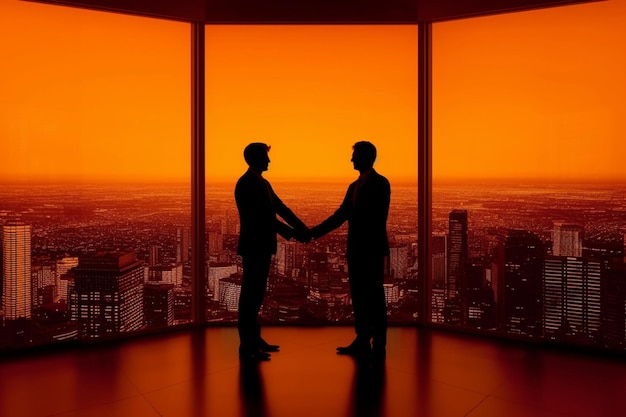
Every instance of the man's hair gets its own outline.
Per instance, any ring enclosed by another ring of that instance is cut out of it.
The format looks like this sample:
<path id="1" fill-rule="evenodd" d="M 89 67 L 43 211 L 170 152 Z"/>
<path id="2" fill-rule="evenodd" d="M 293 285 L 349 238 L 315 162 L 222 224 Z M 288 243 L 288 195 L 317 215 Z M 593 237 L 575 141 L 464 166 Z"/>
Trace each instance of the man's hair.
<path id="1" fill-rule="evenodd" d="M 251 143 L 245 147 L 244 152 L 244 158 L 247 164 L 250 165 L 254 164 L 255 161 L 257 161 L 269 151 L 271 147 L 265 143 L 255 142 L 256 143 Z"/>
<path id="2" fill-rule="evenodd" d="M 367 162 L 372 165 L 376 159 L 377 154 L 376 147 L 371 143 L 367 141 L 359 141 L 353 145 L 353 150 L 361 155 L 365 160 Z"/>

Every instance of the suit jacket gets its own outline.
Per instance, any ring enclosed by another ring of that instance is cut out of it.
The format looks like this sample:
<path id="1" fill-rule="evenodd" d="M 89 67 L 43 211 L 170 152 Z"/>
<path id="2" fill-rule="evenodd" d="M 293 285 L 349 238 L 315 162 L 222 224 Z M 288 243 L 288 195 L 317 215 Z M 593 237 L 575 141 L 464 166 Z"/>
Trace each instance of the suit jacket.
<path id="1" fill-rule="evenodd" d="M 355 194 L 355 188 L 358 184 L 358 180 L 350 184 L 343 201 L 339 208 L 328 218 L 312 230 L 314 238 L 323 235 L 339 227 L 346 221 L 348 222 L 347 251 L 347 256 L 384 256 L 389 255 L 389 246 L 386 227 L 390 201 L 390 183 L 386 178 L 373 170 L 365 177 Z"/>
<path id="2" fill-rule="evenodd" d="M 240 177 L 235 188 L 235 197 L 240 219 L 240 231 L 238 245 L 238 254 L 244 256 L 252 254 L 271 255 L 276 253 L 277 245 L 277 233 L 289 240 L 293 236 L 293 229 L 286 224 L 277 219 L 277 215 L 281 217 L 290 225 L 296 228 L 305 228 L 304 224 L 279 198 L 274 192 L 269 182 L 250 169 Z"/>

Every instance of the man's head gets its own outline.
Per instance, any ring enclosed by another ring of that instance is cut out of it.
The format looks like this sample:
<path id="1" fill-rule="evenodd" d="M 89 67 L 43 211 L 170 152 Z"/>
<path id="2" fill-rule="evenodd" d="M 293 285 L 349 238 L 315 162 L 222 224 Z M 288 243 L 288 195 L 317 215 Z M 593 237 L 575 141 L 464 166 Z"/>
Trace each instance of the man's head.
<path id="1" fill-rule="evenodd" d="M 353 163 L 354 169 L 363 172 L 373 167 L 374 162 L 376 158 L 376 150 L 375 146 L 371 143 L 366 141 L 360 141 L 355 143 L 353 147 L 353 151 L 351 160 Z"/>
<path id="2" fill-rule="evenodd" d="M 264 143 L 255 142 L 257 143 L 249 143 L 244 150 L 244 158 L 247 164 L 256 172 L 261 173 L 268 169 L 268 165 L 270 161 L 268 154 L 270 146 Z"/>

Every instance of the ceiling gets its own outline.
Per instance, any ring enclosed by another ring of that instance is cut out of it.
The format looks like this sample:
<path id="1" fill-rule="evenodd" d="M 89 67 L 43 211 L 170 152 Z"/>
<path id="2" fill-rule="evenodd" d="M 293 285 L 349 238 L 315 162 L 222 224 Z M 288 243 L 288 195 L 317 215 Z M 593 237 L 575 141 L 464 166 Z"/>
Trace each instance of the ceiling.
<path id="1" fill-rule="evenodd" d="M 186 21 L 192 21 L 219 24 L 237 24 L 250 23 L 269 24 L 273 23 L 280 24 L 350 23 L 394 24 L 447 20 L 475 16 L 556 6 L 602 0 L 74 0 L 27 0 L 37 2 L 101 10 Z"/>

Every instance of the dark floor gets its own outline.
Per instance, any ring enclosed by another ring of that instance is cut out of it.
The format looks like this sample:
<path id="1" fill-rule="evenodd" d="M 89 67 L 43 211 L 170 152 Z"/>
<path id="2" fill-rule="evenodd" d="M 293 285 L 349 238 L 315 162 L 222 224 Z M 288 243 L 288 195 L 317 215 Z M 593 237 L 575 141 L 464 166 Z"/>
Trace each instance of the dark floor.
<path id="1" fill-rule="evenodd" d="M 148 416 L 183 417 L 187 416 L 298 417 L 355 416 L 440 417 L 558 417 L 626 416 L 626 360 L 539 348 L 431 330 L 400 327 L 389 329 L 387 360 L 383 366 L 359 365 L 349 357 L 335 355 L 335 347 L 349 342 L 353 335 L 350 327 L 301 328 L 269 327 L 264 329 L 264 339 L 281 345 L 281 352 L 273 354 L 271 361 L 242 367 L 237 356 L 238 336 L 235 328 L 211 327 L 132 339 L 114 344 L 91 346 L 47 353 L 39 352 L 0 360 L 0 417 L 73 416 L 141 417 Z"/>

